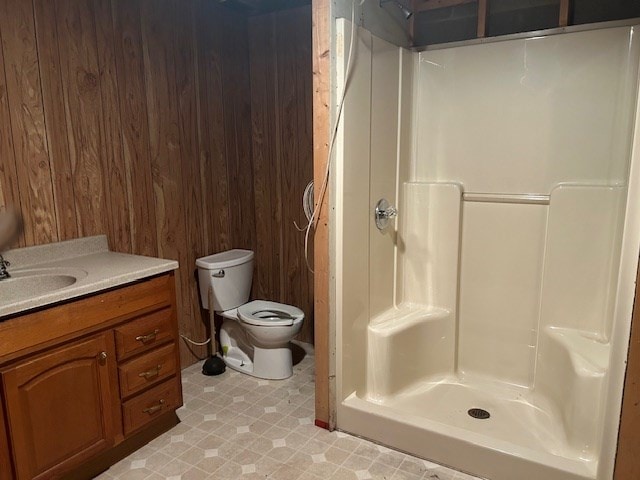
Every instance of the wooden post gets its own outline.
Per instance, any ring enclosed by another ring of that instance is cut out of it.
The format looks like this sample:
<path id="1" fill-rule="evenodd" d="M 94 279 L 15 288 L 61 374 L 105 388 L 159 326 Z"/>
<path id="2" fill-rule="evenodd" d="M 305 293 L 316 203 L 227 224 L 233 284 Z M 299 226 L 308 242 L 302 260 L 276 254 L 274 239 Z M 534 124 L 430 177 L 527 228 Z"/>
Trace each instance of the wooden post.
<path id="1" fill-rule="evenodd" d="M 614 480 L 623 480 L 635 478 L 640 478 L 640 458 L 638 454 L 638 445 L 640 445 L 640 270 L 639 268 L 636 286 L 636 292 L 632 320 L 631 333 L 624 390 L 614 476 Z"/>
<path id="2" fill-rule="evenodd" d="M 329 87 L 330 77 L 330 0 L 312 0 L 313 78 L 313 108 L 314 166 L 315 202 L 322 201 L 315 227 L 314 246 L 314 298 L 315 302 L 314 317 L 315 375 L 315 424 L 324 428 L 330 428 L 329 395 L 329 231 L 328 190 L 322 199 L 318 198 L 324 179 L 329 149 L 330 113 L 329 107 L 330 101 Z"/>
<path id="3" fill-rule="evenodd" d="M 477 31 L 477 37 L 482 38 L 486 36 L 486 24 L 488 5 L 488 0 L 478 0 L 478 8 Z"/>
<path id="4" fill-rule="evenodd" d="M 559 19 L 559 26 L 564 27 L 568 26 L 569 22 L 570 2 L 572 0 L 560 0 Z"/>

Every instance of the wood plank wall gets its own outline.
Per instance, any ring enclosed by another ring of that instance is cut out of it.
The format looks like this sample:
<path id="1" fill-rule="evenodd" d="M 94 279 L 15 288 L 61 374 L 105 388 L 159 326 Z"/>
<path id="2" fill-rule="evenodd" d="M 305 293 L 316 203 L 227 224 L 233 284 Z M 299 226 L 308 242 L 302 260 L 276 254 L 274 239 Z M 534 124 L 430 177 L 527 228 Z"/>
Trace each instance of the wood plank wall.
<path id="1" fill-rule="evenodd" d="M 258 235 L 264 235 L 255 211 L 247 17 L 207 0 L 0 0 L 0 208 L 11 204 L 21 210 L 26 229 L 19 242 L 20 247 L 106 233 L 112 250 L 177 259 L 181 266 L 176 282 L 181 332 L 198 340 L 206 337 L 206 313 L 200 309 L 194 267 L 195 258 L 230 248 L 256 248 Z M 278 264 L 279 271 L 299 271 L 300 240 L 294 246 L 284 245 L 284 260 Z M 180 356 L 184 367 L 206 353 L 206 348 L 189 348 L 183 343 Z M 272 261 L 259 252 L 257 279 L 271 278 Z M 294 290 L 280 297 L 300 306 L 309 301 L 304 290 Z M 282 201 L 294 206 L 293 189 L 282 189 Z M 256 281 L 255 293 L 271 294 Z M 278 231 L 285 214 L 269 227 Z"/>
<path id="2" fill-rule="evenodd" d="M 250 65 L 256 226 L 257 247 L 256 258 L 258 266 L 254 282 L 254 296 L 296 305 L 304 310 L 306 319 L 298 339 L 309 342 L 313 340 L 313 276 L 307 268 L 304 258 L 304 233 L 299 231 L 293 222 L 302 227 L 307 223 L 301 203 L 305 187 L 313 178 L 312 60 L 311 54 L 311 5 L 252 17 L 249 22 Z M 310 234 L 309 251 L 309 264 L 313 264 L 313 242 Z"/>

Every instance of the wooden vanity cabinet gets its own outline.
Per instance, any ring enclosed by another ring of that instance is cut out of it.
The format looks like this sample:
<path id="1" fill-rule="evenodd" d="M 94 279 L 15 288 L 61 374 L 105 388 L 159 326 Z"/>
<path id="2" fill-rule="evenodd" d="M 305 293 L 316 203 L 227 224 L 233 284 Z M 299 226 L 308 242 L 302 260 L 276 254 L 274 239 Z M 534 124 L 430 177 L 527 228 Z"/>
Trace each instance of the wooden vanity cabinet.
<path id="1" fill-rule="evenodd" d="M 1 322 L 0 324 L 0 480 L 19 479 L 89 478 L 103 468 L 129 453 L 137 439 L 157 435 L 167 420 L 182 404 L 174 282 L 172 273 Z M 29 344 L 24 337 L 38 340 Z"/>
<path id="2" fill-rule="evenodd" d="M 114 445 L 119 415 L 117 404 L 113 402 L 116 386 L 112 380 L 115 367 L 113 338 L 106 332 L 86 339 L 56 348 L 23 362 L 2 372 L 3 389 L 6 393 L 5 404 L 11 433 L 17 478 L 35 479 L 50 478 L 58 473 L 66 471 Z"/>

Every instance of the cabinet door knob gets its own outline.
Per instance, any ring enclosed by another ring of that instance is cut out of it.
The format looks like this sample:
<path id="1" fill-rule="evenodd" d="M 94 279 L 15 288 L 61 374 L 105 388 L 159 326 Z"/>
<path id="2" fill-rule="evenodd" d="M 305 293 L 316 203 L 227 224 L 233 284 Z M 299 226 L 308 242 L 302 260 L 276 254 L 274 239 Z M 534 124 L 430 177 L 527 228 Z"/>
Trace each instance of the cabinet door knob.
<path id="1" fill-rule="evenodd" d="M 162 409 L 165 403 L 165 399 L 161 399 L 156 405 L 143 409 L 143 413 L 147 413 L 147 414 L 151 415 Z"/>
<path id="2" fill-rule="evenodd" d="M 158 376 L 162 367 L 162 364 L 158 364 L 156 367 L 145 372 L 139 373 L 138 376 L 143 378 L 148 379 Z"/>
<path id="3" fill-rule="evenodd" d="M 135 340 L 144 343 L 154 340 L 159 332 L 159 329 L 155 329 L 154 331 L 150 333 L 145 335 L 141 335 L 136 337 Z"/>
<path id="4" fill-rule="evenodd" d="M 100 360 L 102 362 L 106 361 L 108 357 L 107 353 L 104 351 L 103 351 L 98 354 L 99 361 Z"/>

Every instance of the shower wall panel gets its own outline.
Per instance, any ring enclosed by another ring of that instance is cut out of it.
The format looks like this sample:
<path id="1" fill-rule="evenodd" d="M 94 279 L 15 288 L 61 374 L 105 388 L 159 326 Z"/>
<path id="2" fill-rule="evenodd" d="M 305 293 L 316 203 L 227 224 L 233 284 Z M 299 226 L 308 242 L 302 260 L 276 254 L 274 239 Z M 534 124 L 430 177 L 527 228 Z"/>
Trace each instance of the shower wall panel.
<path id="1" fill-rule="evenodd" d="M 337 300 L 342 309 L 336 313 L 345 319 L 339 332 L 337 344 L 339 360 L 350 367 L 344 369 L 343 383 L 349 391 L 362 391 L 365 385 L 366 375 L 366 332 L 370 317 L 369 302 L 369 284 L 370 280 L 369 259 L 369 223 L 370 203 L 369 198 L 370 156 L 371 82 L 371 63 L 372 35 L 361 28 L 355 38 L 356 43 L 349 80 L 349 94 L 345 100 L 337 145 L 338 158 L 336 162 L 338 167 L 336 178 L 336 203 L 342 206 L 337 211 L 337 224 L 341 225 L 339 233 L 343 248 L 338 252 L 336 276 L 339 282 L 348 287 L 348 296 L 343 301 Z M 350 24 L 342 20 L 339 24 L 339 41 L 344 49 L 348 48 L 351 33 Z M 345 79 L 346 54 L 338 66 L 338 78 Z M 342 290 L 338 285 L 338 296 Z M 340 91 L 344 86 L 339 84 Z"/>
<path id="2" fill-rule="evenodd" d="M 398 146 L 399 78 L 400 49 L 372 35 L 371 70 L 370 129 L 370 205 L 369 216 L 370 260 L 370 314 L 372 318 L 394 306 L 394 249 L 396 238 L 395 219 L 390 223 L 389 227 L 381 231 L 377 229 L 373 216 L 373 210 L 378 199 L 385 198 L 391 203 L 395 205 Z M 363 116 L 360 121 L 367 121 Z"/>
<path id="3" fill-rule="evenodd" d="M 533 205 L 465 202 L 463 208 L 459 327 L 459 370 L 464 374 L 481 375 L 517 385 L 528 386 L 532 384 L 538 321 L 541 283 L 547 211 L 546 205 Z"/>
<path id="4" fill-rule="evenodd" d="M 559 183 L 624 184 L 628 174 L 631 123 L 635 94 L 635 61 L 630 61 L 631 31 L 628 27 L 579 32 L 568 35 L 555 35 L 422 52 L 417 74 L 418 112 L 416 129 L 417 155 L 414 166 L 414 181 L 453 181 L 462 183 L 466 192 L 495 193 L 549 193 Z"/>

